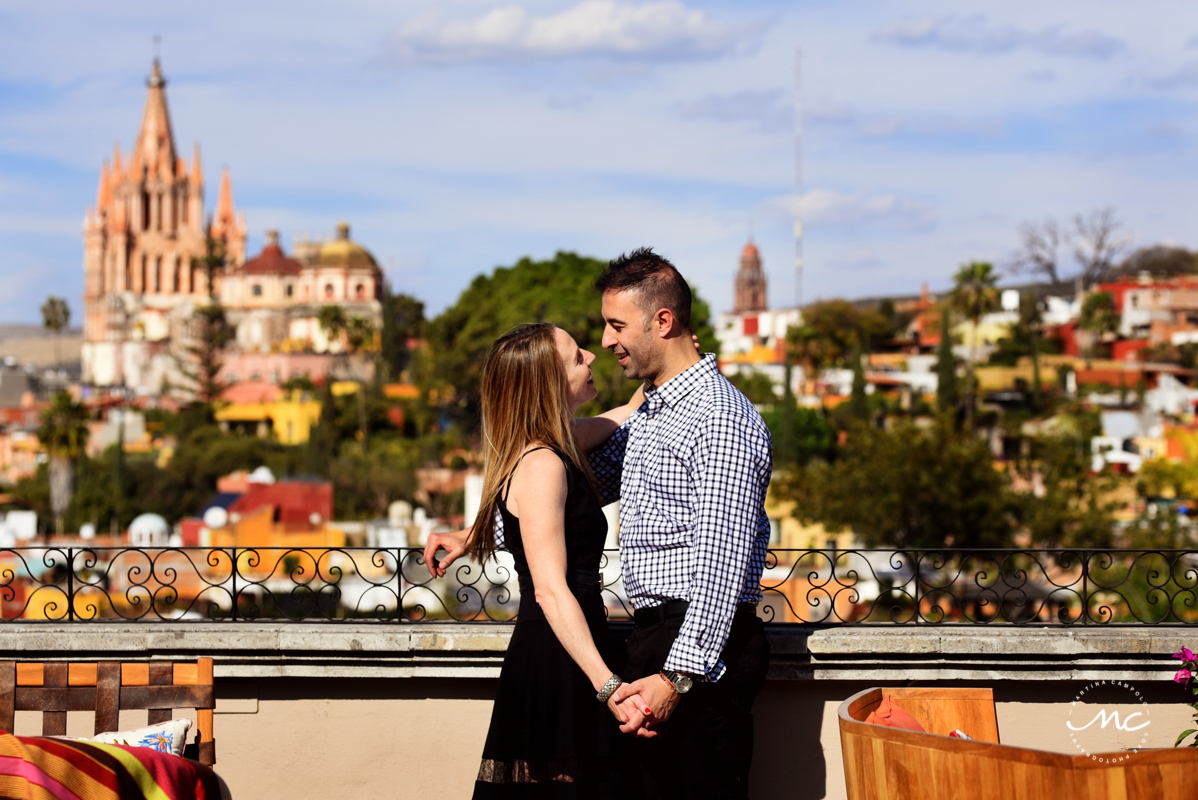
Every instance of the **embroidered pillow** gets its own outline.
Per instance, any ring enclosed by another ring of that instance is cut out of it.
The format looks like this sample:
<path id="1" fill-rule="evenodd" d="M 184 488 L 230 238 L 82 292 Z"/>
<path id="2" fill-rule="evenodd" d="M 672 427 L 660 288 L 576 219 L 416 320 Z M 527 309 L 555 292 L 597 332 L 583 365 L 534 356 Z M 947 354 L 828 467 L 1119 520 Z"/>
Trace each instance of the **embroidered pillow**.
<path id="1" fill-rule="evenodd" d="M 102 733 L 92 737 L 90 741 L 107 744 L 148 747 L 160 752 L 181 756 L 185 747 L 187 736 L 192 724 L 190 719 L 177 719 L 144 728 L 128 731 Z"/>

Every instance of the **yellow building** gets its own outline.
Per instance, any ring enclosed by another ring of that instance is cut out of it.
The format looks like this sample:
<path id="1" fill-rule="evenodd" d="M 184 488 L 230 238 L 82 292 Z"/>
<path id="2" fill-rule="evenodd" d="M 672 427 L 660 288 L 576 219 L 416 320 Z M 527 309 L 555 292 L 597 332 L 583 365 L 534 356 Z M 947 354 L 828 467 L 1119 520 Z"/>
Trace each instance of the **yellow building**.
<path id="1" fill-rule="evenodd" d="M 304 400 L 299 393 L 293 393 L 290 397 L 273 401 L 252 403 L 232 403 L 218 410 L 215 416 L 222 428 L 254 425 L 257 435 L 264 438 L 272 437 L 283 444 L 290 445 L 307 443 L 311 428 L 320 418 L 321 404 L 314 400 Z"/>

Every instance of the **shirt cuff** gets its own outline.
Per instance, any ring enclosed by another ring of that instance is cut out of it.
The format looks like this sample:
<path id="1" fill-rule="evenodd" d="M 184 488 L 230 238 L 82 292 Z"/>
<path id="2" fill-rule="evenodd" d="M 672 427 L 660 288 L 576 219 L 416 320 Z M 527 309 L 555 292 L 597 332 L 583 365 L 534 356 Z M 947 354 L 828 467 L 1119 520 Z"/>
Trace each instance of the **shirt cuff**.
<path id="1" fill-rule="evenodd" d="M 676 654 L 672 650 L 664 665 L 663 669 L 695 675 L 699 681 L 714 682 L 720 679 L 726 671 L 725 665 L 718 657 L 713 663 L 709 663 L 704 659 L 689 657 L 685 654 Z"/>

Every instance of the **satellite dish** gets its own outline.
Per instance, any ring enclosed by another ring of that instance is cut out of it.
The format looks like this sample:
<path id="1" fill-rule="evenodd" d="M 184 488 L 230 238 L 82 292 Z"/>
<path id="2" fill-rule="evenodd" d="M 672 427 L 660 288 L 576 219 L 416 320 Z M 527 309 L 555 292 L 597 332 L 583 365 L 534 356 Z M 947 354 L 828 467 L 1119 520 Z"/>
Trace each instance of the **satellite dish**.
<path id="1" fill-rule="evenodd" d="M 211 529 L 218 529 L 224 527 L 228 521 L 228 513 L 225 508 L 218 506 L 212 506 L 203 513 L 203 521 L 206 526 Z"/>

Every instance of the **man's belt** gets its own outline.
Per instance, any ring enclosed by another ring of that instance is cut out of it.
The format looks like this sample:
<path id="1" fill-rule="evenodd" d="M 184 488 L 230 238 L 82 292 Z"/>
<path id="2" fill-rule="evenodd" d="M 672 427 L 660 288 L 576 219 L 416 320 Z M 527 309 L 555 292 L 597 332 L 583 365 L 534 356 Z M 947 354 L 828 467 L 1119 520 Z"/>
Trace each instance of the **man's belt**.
<path id="1" fill-rule="evenodd" d="M 684 616 L 689 606 L 688 600 L 670 600 L 656 606 L 635 610 L 634 617 L 634 626 L 639 627 L 647 627 L 663 623 L 668 619 Z M 738 603 L 736 609 L 737 614 L 749 614 L 756 615 L 756 603 Z"/>

